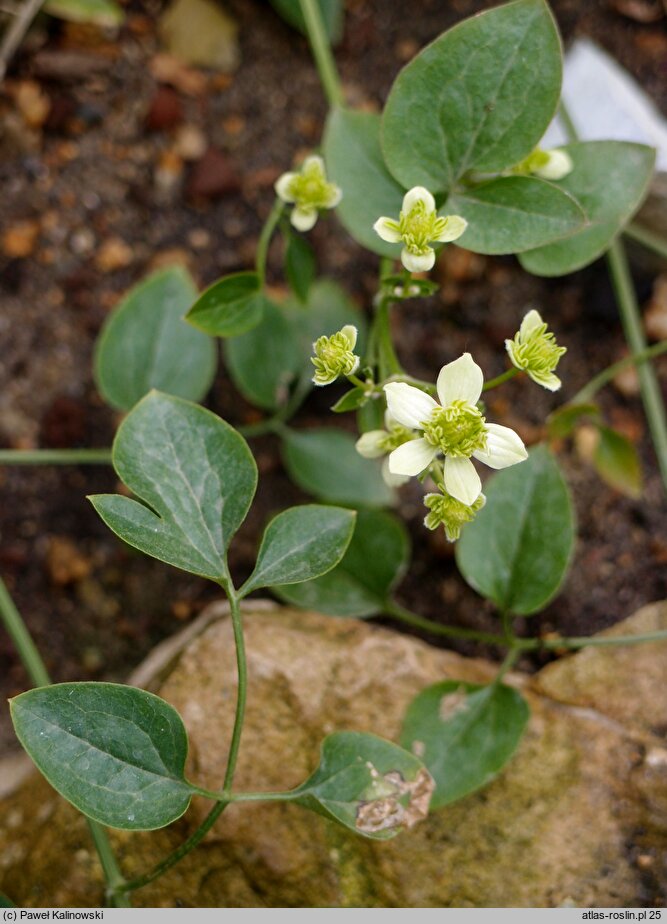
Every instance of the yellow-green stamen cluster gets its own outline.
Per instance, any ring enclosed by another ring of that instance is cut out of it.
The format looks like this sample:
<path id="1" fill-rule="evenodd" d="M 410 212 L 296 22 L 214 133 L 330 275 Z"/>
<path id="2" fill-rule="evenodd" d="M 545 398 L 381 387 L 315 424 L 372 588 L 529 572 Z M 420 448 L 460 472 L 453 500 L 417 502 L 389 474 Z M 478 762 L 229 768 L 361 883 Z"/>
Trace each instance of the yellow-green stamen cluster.
<path id="1" fill-rule="evenodd" d="M 512 173 L 518 175 L 528 175 L 539 171 L 547 166 L 550 160 L 550 156 L 548 152 L 537 147 L 525 158 L 512 168 Z"/>
<path id="2" fill-rule="evenodd" d="M 445 493 L 433 493 L 425 495 L 424 502 L 429 511 L 424 520 L 425 526 L 433 531 L 441 525 L 444 527 L 447 539 L 452 542 L 458 540 L 463 526 L 474 519 L 477 513 L 485 505 L 485 497 L 481 493 L 472 505 L 466 505 Z"/>
<path id="3" fill-rule="evenodd" d="M 342 330 L 330 336 L 321 336 L 313 345 L 314 356 L 310 359 L 315 368 L 315 374 L 312 380 L 316 385 L 328 385 L 337 379 L 339 375 L 352 375 L 359 365 L 359 357 L 354 354 L 353 350 L 356 343 L 357 335 L 356 328 L 351 325 L 346 325 Z"/>
<path id="4" fill-rule="evenodd" d="M 547 329 L 547 324 L 543 322 L 538 312 L 533 310 L 526 315 L 519 331 L 513 340 L 506 340 L 506 349 L 514 366 L 525 372 L 535 381 L 550 390 L 556 391 L 562 383 L 554 373 L 561 357 L 567 350 L 557 344 L 554 334 Z"/>
<path id="5" fill-rule="evenodd" d="M 443 454 L 455 457 L 469 457 L 477 450 L 485 450 L 487 441 L 487 433 L 485 425 L 485 419 L 479 409 L 461 400 L 455 400 L 447 406 L 434 409 L 429 419 L 422 424 L 424 437 L 429 444 L 441 450 Z"/>
<path id="6" fill-rule="evenodd" d="M 339 188 L 334 184 L 327 181 L 319 162 L 316 158 L 312 158 L 310 162 L 305 163 L 300 173 L 294 175 L 288 185 L 287 189 L 292 200 L 299 207 L 303 209 L 316 210 L 330 208 L 332 200 L 336 198 Z"/>
<path id="7" fill-rule="evenodd" d="M 389 453 L 403 444 L 412 440 L 417 436 L 415 432 L 400 424 L 391 424 L 386 432 L 386 434 L 378 443 L 378 448 L 385 453 Z"/>
<path id="8" fill-rule="evenodd" d="M 446 218 L 438 218 L 436 211 L 429 211 L 424 201 L 418 200 L 409 212 L 400 211 L 399 222 L 391 221 L 386 223 L 399 233 L 408 251 L 416 255 L 424 255 L 430 251 L 430 243 L 439 239 L 444 231 L 447 224 Z"/>

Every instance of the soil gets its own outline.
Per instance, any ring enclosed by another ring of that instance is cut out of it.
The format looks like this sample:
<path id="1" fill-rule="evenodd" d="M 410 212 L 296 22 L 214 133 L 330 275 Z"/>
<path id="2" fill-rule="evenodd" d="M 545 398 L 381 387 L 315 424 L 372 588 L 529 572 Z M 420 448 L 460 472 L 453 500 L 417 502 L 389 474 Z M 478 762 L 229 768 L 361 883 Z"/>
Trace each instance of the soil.
<path id="1" fill-rule="evenodd" d="M 93 29 L 47 21 L 25 44 L 0 91 L 0 239 L 0 445 L 13 448 L 110 446 L 117 420 L 97 395 L 90 370 L 94 340 L 105 317 L 126 289 L 159 264 L 186 262 L 201 285 L 252 264 L 258 234 L 273 200 L 272 184 L 299 154 L 317 147 L 327 109 L 306 43 L 259 0 L 227 0 L 226 7 L 239 24 L 241 65 L 233 75 L 191 70 L 159 75 L 158 2 L 132 3 L 118 39 L 111 41 Z M 214 586 L 122 547 L 94 513 L 84 496 L 117 489 L 112 469 L 102 466 L 0 468 L 0 570 L 55 679 L 124 679 L 155 643 L 192 619 L 218 592 Z M 504 369 L 503 343 L 529 308 L 537 306 L 569 350 L 561 366 L 565 401 L 594 374 L 624 354 L 624 340 L 603 262 L 564 279 L 542 280 L 525 274 L 514 259 L 473 257 L 451 247 L 438 269 L 441 291 L 431 299 L 394 311 L 395 336 L 401 358 L 411 374 L 431 380 L 441 365 L 470 347 L 489 378 Z M 644 466 L 644 496 L 631 501 L 604 485 L 569 443 L 559 453 L 576 501 L 580 534 L 574 564 L 563 591 L 530 626 L 530 631 L 589 634 L 617 622 L 645 603 L 666 597 L 667 517 L 654 456 L 637 395 L 609 387 L 601 398 L 607 420 L 638 443 Z M 347 5 L 345 37 L 336 54 L 348 97 L 356 105 L 379 108 L 397 71 L 419 48 L 462 17 L 493 5 L 476 0 L 423 0 L 418 4 L 351 1 Z M 618 59 L 667 113 L 667 37 L 657 4 L 611 0 L 553 0 L 553 7 L 565 40 L 587 34 Z M 404 488 L 398 510 L 413 534 L 414 561 L 398 596 L 412 610 L 441 622 L 496 632 L 497 616 L 458 576 L 449 543 L 422 527 L 423 509 L 418 489 Z M 253 441 L 261 473 L 256 505 L 233 547 L 232 570 L 240 578 L 249 572 L 262 526 L 277 508 L 306 499 L 283 472 L 277 441 L 270 436 Z M 370 306 L 378 261 L 352 242 L 335 220 L 320 221 L 312 235 L 321 273 L 339 280 L 362 306 Z M 491 418 L 515 427 L 529 443 L 538 440 L 545 416 L 561 400 L 534 386 L 513 380 L 491 401 Z M 206 404 L 234 424 L 258 418 L 221 371 Z M 8 637 L 0 632 L 0 696 L 13 696 L 29 684 Z M 328 414 L 334 390 L 312 394 L 294 425 L 353 425 Z M 193 162 L 175 153 L 176 136 L 184 124 L 200 147 Z M 0 754 L 16 746 L 5 710 L 0 716 Z M 639 298 L 646 303 L 655 277 L 644 270 L 635 275 Z M 280 286 L 280 243 L 270 251 L 271 282 Z M 498 654 L 481 645 L 448 643 L 465 654 Z M 650 23 L 636 19 L 641 9 L 656 14 Z M 544 656 L 536 656 L 521 665 L 534 668 Z"/>

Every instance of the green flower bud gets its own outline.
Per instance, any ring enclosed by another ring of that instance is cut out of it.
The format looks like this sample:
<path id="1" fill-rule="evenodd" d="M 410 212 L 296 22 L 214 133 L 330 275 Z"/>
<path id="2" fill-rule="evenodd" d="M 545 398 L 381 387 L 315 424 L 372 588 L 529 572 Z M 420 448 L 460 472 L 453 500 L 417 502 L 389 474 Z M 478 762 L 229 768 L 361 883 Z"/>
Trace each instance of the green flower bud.
<path id="1" fill-rule="evenodd" d="M 561 149 L 544 150 L 537 148 L 508 172 L 515 175 L 534 175 L 547 180 L 556 181 L 562 179 L 573 170 L 573 163 L 569 154 Z"/>
<path id="2" fill-rule="evenodd" d="M 437 529 L 440 525 L 444 527 L 447 539 L 451 542 L 458 540 L 460 536 L 462 526 L 474 519 L 478 511 L 484 506 L 486 499 L 484 495 L 480 494 L 472 505 L 467 505 L 444 493 L 430 493 L 425 496 L 424 501 L 425 505 L 430 511 L 424 519 L 424 525 L 431 530 Z"/>
<path id="3" fill-rule="evenodd" d="M 513 365 L 528 374 L 530 378 L 550 391 L 557 391 L 561 386 L 561 381 L 554 373 L 561 356 L 567 351 L 565 347 L 558 346 L 553 333 L 547 331 L 547 325 L 536 310 L 531 310 L 523 319 L 520 329 L 513 340 L 506 340 L 505 345 Z"/>
<path id="4" fill-rule="evenodd" d="M 357 339 L 357 329 L 352 325 L 346 325 L 338 332 L 330 336 L 321 336 L 313 345 L 314 356 L 310 359 L 316 370 L 312 379 L 313 383 L 320 386 L 328 385 L 335 381 L 339 375 L 352 375 L 359 366 L 359 358 L 353 352 Z"/>
<path id="5" fill-rule="evenodd" d="M 335 184 L 327 181 L 323 159 L 317 156 L 307 157 L 299 173 L 295 172 L 284 173 L 275 184 L 275 192 L 283 202 L 294 205 L 290 219 L 293 226 L 301 231 L 308 231 L 315 225 L 320 210 L 333 208 L 340 202 L 342 195 L 340 188 Z"/>

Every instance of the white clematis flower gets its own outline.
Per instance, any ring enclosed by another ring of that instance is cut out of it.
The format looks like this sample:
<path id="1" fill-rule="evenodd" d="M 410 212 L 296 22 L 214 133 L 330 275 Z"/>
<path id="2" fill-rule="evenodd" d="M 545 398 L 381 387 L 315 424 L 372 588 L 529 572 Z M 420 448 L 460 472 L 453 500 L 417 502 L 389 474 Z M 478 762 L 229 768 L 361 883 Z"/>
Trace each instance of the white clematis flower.
<path id="1" fill-rule="evenodd" d="M 327 181 L 324 162 L 320 156 L 310 156 L 304 160 L 301 171 L 284 173 L 276 182 L 274 187 L 277 195 L 285 203 L 294 205 L 290 219 L 293 226 L 298 230 L 304 232 L 310 230 L 316 223 L 319 210 L 336 208 L 342 197 L 342 190 L 335 184 Z"/>
<path id="2" fill-rule="evenodd" d="M 398 220 L 382 217 L 375 222 L 374 229 L 383 240 L 392 243 L 403 243 L 404 247 L 401 254 L 401 260 L 406 269 L 412 272 L 425 272 L 430 270 L 435 262 L 435 250 L 430 246 L 431 242 L 452 242 L 463 234 L 468 224 L 464 218 L 454 215 L 438 217 L 434 198 L 430 192 L 423 187 L 417 186 L 408 191 L 404 197 L 400 214 Z"/>
<path id="3" fill-rule="evenodd" d="M 514 366 L 527 373 L 532 380 L 551 391 L 557 391 L 561 386 L 561 381 L 554 373 L 561 357 L 568 350 L 558 345 L 554 334 L 548 330 L 539 313 L 533 309 L 526 314 L 514 339 L 505 341 L 506 349 Z"/>
<path id="4" fill-rule="evenodd" d="M 426 470 L 440 453 L 445 456 L 443 480 L 447 493 L 465 505 L 473 505 L 481 493 L 481 480 L 470 458 L 473 457 L 495 469 L 501 469 L 525 460 L 528 454 L 520 437 L 508 427 L 487 423 L 476 405 L 482 392 L 484 374 L 468 352 L 458 359 L 444 366 L 439 373 L 436 386 L 440 404 L 424 392 L 405 383 L 389 383 L 384 386 L 389 411 L 397 422 L 410 429 L 421 431 L 423 437 L 404 443 L 389 455 L 389 469 L 393 474 L 415 476 Z"/>
<path id="5" fill-rule="evenodd" d="M 382 466 L 382 478 L 389 487 L 397 487 L 407 482 L 410 476 L 392 473 L 389 468 L 388 454 L 398 447 L 409 441 L 417 438 L 416 434 L 400 424 L 393 418 L 389 411 L 386 411 L 384 417 L 385 429 L 380 429 L 368 431 L 360 436 L 355 445 L 357 452 L 365 458 L 372 459 L 387 456 L 384 460 Z"/>

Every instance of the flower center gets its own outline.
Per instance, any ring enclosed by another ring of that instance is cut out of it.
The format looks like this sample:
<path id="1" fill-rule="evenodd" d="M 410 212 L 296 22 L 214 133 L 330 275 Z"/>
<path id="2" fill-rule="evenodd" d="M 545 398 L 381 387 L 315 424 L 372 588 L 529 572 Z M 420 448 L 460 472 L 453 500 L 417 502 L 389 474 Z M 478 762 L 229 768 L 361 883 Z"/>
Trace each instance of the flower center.
<path id="1" fill-rule="evenodd" d="M 544 324 L 531 333 L 530 337 L 523 343 L 514 344 L 514 353 L 518 364 L 522 368 L 538 373 L 546 374 L 552 372 L 556 367 L 561 356 L 566 352 L 566 348 L 559 347 L 555 340 L 555 336 L 552 332 L 547 333 L 547 325 Z"/>
<path id="2" fill-rule="evenodd" d="M 392 424 L 379 444 L 379 446 L 384 452 L 389 453 L 400 446 L 407 442 L 417 438 L 417 434 L 406 427 L 399 424 Z"/>
<path id="3" fill-rule="evenodd" d="M 476 514 L 485 504 L 485 497 L 481 494 L 472 505 L 466 505 L 447 494 L 430 494 L 425 497 L 424 502 L 429 511 L 424 521 L 428 529 L 435 529 L 442 524 L 444 528 L 449 541 L 456 541 L 460 536 L 462 526 L 474 519 Z"/>
<path id="4" fill-rule="evenodd" d="M 422 424 L 425 439 L 431 445 L 441 450 L 443 454 L 458 457 L 469 457 L 477 450 L 486 449 L 487 435 L 485 419 L 477 408 L 461 400 L 456 400 L 447 406 L 434 409 L 429 419 Z"/>
<path id="5" fill-rule="evenodd" d="M 402 211 L 399 218 L 399 231 L 408 251 L 416 255 L 423 255 L 430 250 L 429 243 L 437 238 L 444 228 L 446 221 L 442 218 L 438 218 L 436 211 L 427 211 L 425 203 L 420 199 L 407 214 Z"/>
<path id="6" fill-rule="evenodd" d="M 326 208 L 333 197 L 334 191 L 333 185 L 325 180 L 317 165 L 308 167 L 304 172 L 294 177 L 290 185 L 289 191 L 298 206 L 302 208 L 313 209 Z"/>

